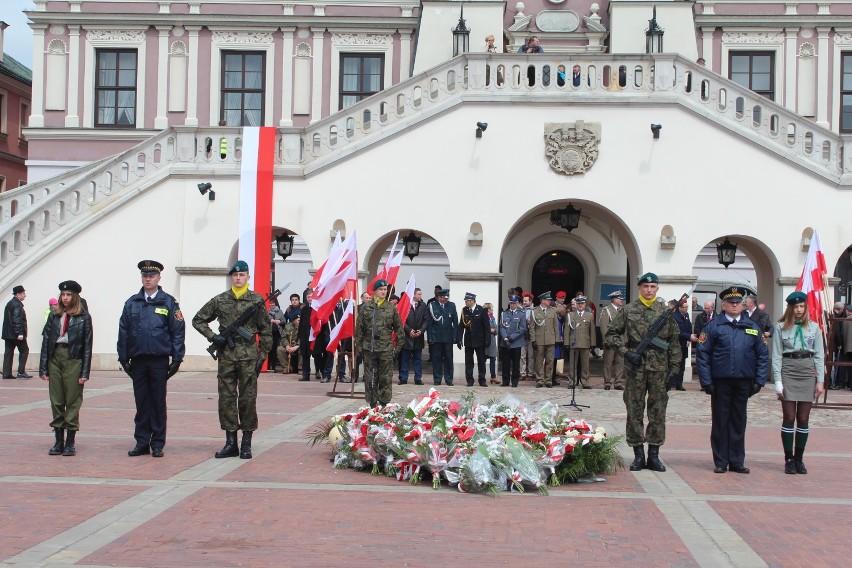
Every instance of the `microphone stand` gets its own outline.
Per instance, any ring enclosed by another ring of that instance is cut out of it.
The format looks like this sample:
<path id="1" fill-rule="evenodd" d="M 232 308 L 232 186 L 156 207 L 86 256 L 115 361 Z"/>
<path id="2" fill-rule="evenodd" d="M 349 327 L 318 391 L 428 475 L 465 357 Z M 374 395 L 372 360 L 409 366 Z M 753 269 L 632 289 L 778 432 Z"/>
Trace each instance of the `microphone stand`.
<path id="1" fill-rule="evenodd" d="M 571 390 L 572 397 L 570 402 L 563 406 L 566 408 L 572 408 L 578 412 L 582 412 L 582 408 L 590 408 L 590 405 L 581 405 L 576 402 L 575 394 L 576 392 L 576 387 L 578 380 L 576 360 L 572 354 L 569 358 L 572 366 L 571 371 L 571 375 L 573 375 Z"/>

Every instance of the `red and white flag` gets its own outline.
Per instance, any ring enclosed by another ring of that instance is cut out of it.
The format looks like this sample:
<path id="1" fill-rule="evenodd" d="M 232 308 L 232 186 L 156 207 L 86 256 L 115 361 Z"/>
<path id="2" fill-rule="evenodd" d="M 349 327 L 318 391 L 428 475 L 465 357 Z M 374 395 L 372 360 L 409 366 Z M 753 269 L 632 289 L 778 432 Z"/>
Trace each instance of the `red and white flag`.
<path id="1" fill-rule="evenodd" d="M 308 287 L 313 290 L 317 287 L 321 279 L 327 263 L 333 258 L 337 258 L 342 251 L 341 245 L 342 247 L 341 235 L 338 230 L 336 233 L 334 242 L 329 253 L 329 257 L 320 265 Z"/>
<path id="2" fill-rule="evenodd" d="M 252 272 L 253 289 L 264 296 L 270 292 L 272 251 L 272 218 L 273 182 L 276 127 L 245 127 L 242 134 L 243 141 L 240 179 L 238 259 L 246 261 Z"/>
<path id="3" fill-rule="evenodd" d="M 795 290 L 804 292 L 807 296 L 809 318 L 823 327 L 824 314 L 823 295 L 825 291 L 825 277 L 827 273 L 826 264 L 818 234 L 815 230 L 811 239 L 805 264 L 802 275 Z"/>
<path id="4" fill-rule="evenodd" d="M 403 324 L 404 325 L 408 316 L 412 306 L 413 296 L 416 288 L 415 281 L 415 276 L 413 272 L 409 279 L 405 290 L 401 296 L 399 301 L 396 307 L 397 309 Z"/>
<path id="5" fill-rule="evenodd" d="M 389 254 L 387 262 L 368 285 L 367 290 L 372 292 L 374 284 L 379 280 L 385 280 L 388 284 L 388 294 L 390 295 L 391 288 L 395 285 L 400 268 L 404 251 L 404 246 L 400 247 L 399 251 L 395 251 L 399 238 L 399 233 L 397 233 L 394 243 Z"/>
<path id="6" fill-rule="evenodd" d="M 346 295 L 348 290 L 353 290 L 357 277 L 358 258 L 357 251 L 357 238 L 355 230 L 341 245 L 341 253 L 335 258 L 329 258 L 322 276 L 313 292 L 311 303 L 312 310 L 311 317 L 311 344 L 319 333 L 322 325 L 327 323 L 338 301 Z"/>
<path id="7" fill-rule="evenodd" d="M 353 337 L 354 333 L 354 308 L 355 300 L 351 298 L 346 301 L 346 306 L 340 320 L 335 327 L 331 330 L 330 335 L 329 343 L 326 350 L 330 352 L 335 352 L 341 340 Z"/>

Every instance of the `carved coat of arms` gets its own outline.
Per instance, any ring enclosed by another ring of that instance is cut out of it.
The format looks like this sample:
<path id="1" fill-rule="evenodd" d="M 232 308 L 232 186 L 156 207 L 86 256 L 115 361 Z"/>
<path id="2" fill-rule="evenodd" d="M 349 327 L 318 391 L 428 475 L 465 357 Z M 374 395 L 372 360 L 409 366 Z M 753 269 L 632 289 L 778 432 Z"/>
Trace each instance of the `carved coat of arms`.
<path id="1" fill-rule="evenodd" d="M 545 154 L 553 171 L 560 174 L 569 175 L 584 173 L 590 169 L 598 157 L 598 147 L 601 137 L 601 123 L 586 123 L 582 121 L 577 121 L 573 123 L 545 123 Z"/>

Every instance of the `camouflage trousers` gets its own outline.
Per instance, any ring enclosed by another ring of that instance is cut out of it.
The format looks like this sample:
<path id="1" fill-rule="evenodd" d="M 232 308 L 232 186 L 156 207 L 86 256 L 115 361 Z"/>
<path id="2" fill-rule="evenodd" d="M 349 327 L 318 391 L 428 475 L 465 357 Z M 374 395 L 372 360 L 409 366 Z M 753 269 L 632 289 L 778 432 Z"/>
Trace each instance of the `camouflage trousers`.
<path id="1" fill-rule="evenodd" d="M 256 359 L 232 361 L 220 359 L 218 367 L 218 410 L 221 429 L 232 432 L 237 430 L 254 431 L 258 429 L 258 421 L 256 408 L 257 390 L 257 378 L 255 370 Z"/>
<path id="2" fill-rule="evenodd" d="M 666 372 L 660 372 L 641 370 L 636 375 L 626 372 L 627 382 L 623 397 L 626 407 L 627 414 L 626 425 L 626 440 L 628 445 L 632 447 L 647 443 L 651 445 L 663 445 L 665 441 L 665 425 L 668 396 L 666 389 Z M 644 429 L 644 418 L 647 398 L 648 429 Z"/>
<path id="3" fill-rule="evenodd" d="M 384 352 L 363 351 L 365 396 L 367 404 L 372 407 L 377 405 L 383 406 L 391 402 L 392 394 L 393 356 L 392 351 Z"/>

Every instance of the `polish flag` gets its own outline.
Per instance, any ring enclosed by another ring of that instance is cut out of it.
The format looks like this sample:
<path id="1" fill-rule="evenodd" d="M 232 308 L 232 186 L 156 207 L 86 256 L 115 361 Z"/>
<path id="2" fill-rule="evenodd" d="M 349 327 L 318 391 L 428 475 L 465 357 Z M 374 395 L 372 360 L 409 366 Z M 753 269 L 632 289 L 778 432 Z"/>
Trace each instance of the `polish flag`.
<path id="1" fill-rule="evenodd" d="M 825 292 L 825 278 L 827 274 L 827 269 L 818 233 L 814 231 L 811 239 L 805 264 L 802 275 L 795 290 L 804 292 L 807 296 L 809 318 L 813 321 L 818 323 L 823 328 L 824 313 L 823 296 Z"/>
<path id="2" fill-rule="evenodd" d="M 354 230 L 352 235 L 341 244 L 341 253 L 335 258 L 329 258 L 322 276 L 314 290 L 311 302 L 312 311 L 311 318 L 311 331 L 310 338 L 312 346 L 315 338 L 319 333 L 322 325 L 327 323 L 338 301 L 346 295 L 348 289 L 354 290 L 354 284 L 357 280 L 357 238 Z"/>
<path id="3" fill-rule="evenodd" d="M 413 272 L 409 279 L 405 290 L 401 296 L 399 301 L 396 307 L 397 309 L 403 324 L 404 325 L 408 316 L 412 306 L 413 296 L 416 288 L 415 281 L 415 276 Z"/>
<path id="4" fill-rule="evenodd" d="M 272 252 L 272 220 L 273 182 L 276 127 L 244 127 L 242 134 L 243 139 L 240 181 L 238 259 L 246 261 L 252 273 L 253 290 L 265 296 L 270 292 Z"/>
<path id="5" fill-rule="evenodd" d="M 342 252 L 341 243 L 341 235 L 339 231 L 337 231 L 333 245 L 329 253 L 329 257 L 324 261 L 316 272 L 308 287 L 315 290 L 319 283 L 327 263 L 333 258 L 338 258 Z"/>
<path id="6" fill-rule="evenodd" d="M 388 257 L 388 260 L 372 281 L 368 285 L 367 290 L 372 292 L 374 284 L 379 280 L 384 280 L 388 282 L 388 296 L 391 292 L 391 289 L 395 284 L 401 264 L 404 251 L 404 246 L 400 247 L 400 251 L 396 251 L 396 246 L 399 239 L 399 233 L 397 233 L 395 240 Z"/>
<path id="7" fill-rule="evenodd" d="M 335 327 L 331 330 L 329 343 L 326 350 L 330 352 L 335 352 L 341 340 L 354 336 L 354 309 L 355 301 L 351 298 L 346 301 L 346 306 L 340 320 Z"/>

